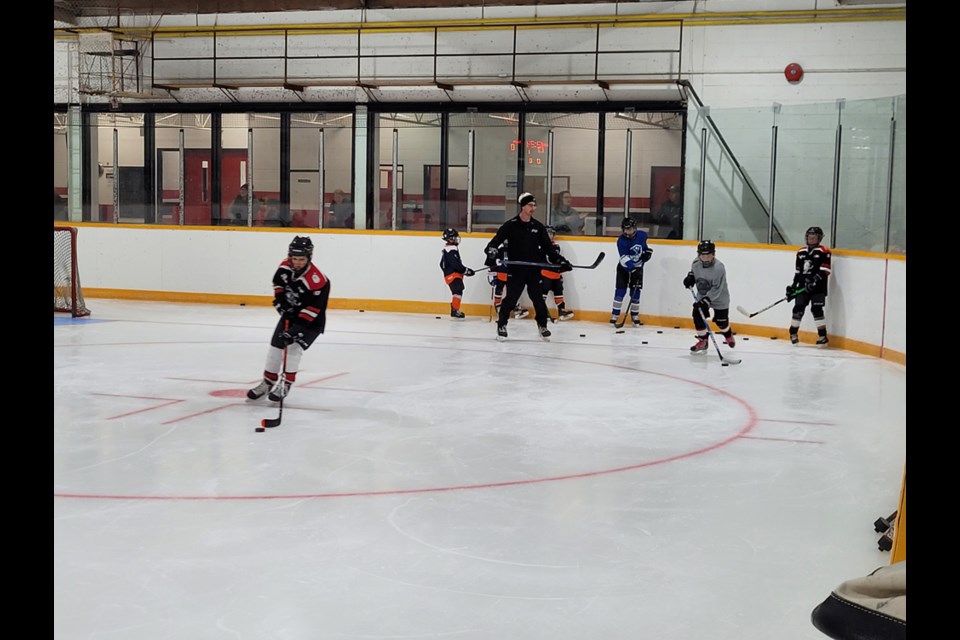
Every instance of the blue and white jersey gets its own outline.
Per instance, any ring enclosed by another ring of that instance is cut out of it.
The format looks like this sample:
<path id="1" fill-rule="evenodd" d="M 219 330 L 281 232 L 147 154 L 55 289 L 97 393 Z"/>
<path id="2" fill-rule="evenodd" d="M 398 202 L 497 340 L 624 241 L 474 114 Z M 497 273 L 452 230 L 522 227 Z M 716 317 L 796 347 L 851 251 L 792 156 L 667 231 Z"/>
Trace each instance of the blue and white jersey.
<path id="1" fill-rule="evenodd" d="M 620 256 L 619 265 L 628 271 L 632 271 L 638 268 L 642 268 L 645 261 L 642 256 L 646 253 L 648 256 L 653 252 L 647 245 L 648 234 L 644 231 L 638 229 L 632 238 L 622 234 L 617 238 L 617 246 Z"/>

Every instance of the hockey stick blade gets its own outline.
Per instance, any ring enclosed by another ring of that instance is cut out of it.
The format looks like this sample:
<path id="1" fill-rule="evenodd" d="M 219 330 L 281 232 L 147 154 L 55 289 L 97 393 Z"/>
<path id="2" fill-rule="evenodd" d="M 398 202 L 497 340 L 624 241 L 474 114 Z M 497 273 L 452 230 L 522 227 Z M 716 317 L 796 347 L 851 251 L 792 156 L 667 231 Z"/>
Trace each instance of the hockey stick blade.
<path id="1" fill-rule="evenodd" d="M 792 296 L 786 296 L 767 306 L 753 313 L 748 312 L 746 309 L 739 305 L 736 308 L 740 313 L 750 318 L 754 317 L 767 310 L 781 303 L 782 302 L 791 300 L 802 293 L 806 291 L 805 287 L 800 289 L 796 290 Z"/>
<path id="2" fill-rule="evenodd" d="M 515 260 L 508 260 L 503 260 L 503 263 L 508 266 L 512 265 L 521 266 L 531 266 L 551 269 L 556 269 L 558 265 L 556 265 L 544 262 L 535 262 Z M 570 265 L 571 268 L 578 269 L 595 269 L 603 260 L 605 256 L 605 252 L 601 251 L 593 263 L 589 265 Z"/>

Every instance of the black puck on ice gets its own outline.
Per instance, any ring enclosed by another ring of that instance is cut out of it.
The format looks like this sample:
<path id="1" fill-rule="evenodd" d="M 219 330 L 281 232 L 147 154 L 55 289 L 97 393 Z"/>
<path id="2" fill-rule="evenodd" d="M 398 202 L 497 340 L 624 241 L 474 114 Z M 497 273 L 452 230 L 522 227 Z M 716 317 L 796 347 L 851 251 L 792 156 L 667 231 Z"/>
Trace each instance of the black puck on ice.
<path id="1" fill-rule="evenodd" d="M 361 313 L 365 311 L 364 309 L 359 309 L 359 313 L 360 311 Z"/>
<path id="2" fill-rule="evenodd" d="M 658 330 L 657 332 L 658 334 L 662 334 L 662 330 Z"/>
<path id="3" fill-rule="evenodd" d="M 725 366 L 723 367 L 729 366 L 729 363 L 722 363 L 721 366 Z"/>
<path id="4" fill-rule="evenodd" d="M 245 305 L 245 303 L 239 303 L 239 306 L 244 307 Z"/>
<path id="5" fill-rule="evenodd" d="M 770 336 L 771 341 L 772 340 L 776 340 L 778 338 L 775 336 Z"/>
<path id="6" fill-rule="evenodd" d="M 586 334 L 579 334 L 579 337 L 586 337 Z"/>
<path id="7" fill-rule="evenodd" d="M 648 344 L 648 342 L 646 341 L 642 341 L 642 344 Z"/>
<path id="8" fill-rule="evenodd" d="M 744 337 L 743 336 L 742 340 L 746 341 L 750 339 L 748 337 Z"/>
<path id="9" fill-rule="evenodd" d="M 625 333 L 625 330 L 621 329 L 622 330 L 618 330 L 614 333 L 621 334 Z"/>
<path id="10" fill-rule="evenodd" d="M 258 427 L 254 430 L 257 432 L 264 432 L 265 430 L 265 428 L 263 427 Z"/>
<path id="11" fill-rule="evenodd" d="M 441 319 L 441 316 L 436 316 L 435 319 Z"/>

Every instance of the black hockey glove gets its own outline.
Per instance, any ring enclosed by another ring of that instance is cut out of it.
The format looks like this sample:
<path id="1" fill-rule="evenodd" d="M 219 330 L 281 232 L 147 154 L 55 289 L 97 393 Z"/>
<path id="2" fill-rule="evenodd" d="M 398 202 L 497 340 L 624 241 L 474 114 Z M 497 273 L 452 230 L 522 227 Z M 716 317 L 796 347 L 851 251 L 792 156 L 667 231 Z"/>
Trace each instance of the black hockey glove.
<path id="1" fill-rule="evenodd" d="M 498 252 L 498 248 L 490 246 L 492 247 L 486 247 L 485 251 L 488 257 L 493 259 L 495 260 L 497 256 Z"/>
<path id="2" fill-rule="evenodd" d="M 296 343 L 305 349 L 309 346 L 306 340 L 303 327 L 301 326 L 293 325 L 286 331 L 280 334 L 280 340 L 286 346 Z"/>
<path id="3" fill-rule="evenodd" d="M 705 320 L 710 317 L 710 299 L 706 297 L 703 297 L 694 305 L 700 308 L 700 312 Z"/>
<path id="4" fill-rule="evenodd" d="M 275 296 L 273 304 L 279 315 L 291 315 L 296 312 L 296 308 L 290 305 L 285 294 L 282 293 Z"/>
<path id="5" fill-rule="evenodd" d="M 685 277 L 683 281 L 683 286 L 688 289 L 692 287 L 697 282 L 694 276 L 691 271 Z"/>
<path id="6" fill-rule="evenodd" d="M 644 264 L 652 258 L 652 250 L 647 249 L 642 252 L 640 258 L 641 264 Z"/>
<path id="7" fill-rule="evenodd" d="M 469 268 L 465 268 L 464 275 L 464 276 L 469 277 L 475 275 L 475 271 Z"/>
<path id="8" fill-rule="evenodd" d="M 558 271 L 562 273 L 571 271 L 573 267 L 569 261 L 565 257 L 560 256 L 557 263 L 559 267 Z"/>
<path id="9" fill-rule="evenodd" d="M 805 277 L 805 288 L 809 291 L 817 286 L 822 280 L 822 277 L 819 273 L 810 274 Z"/>
<path id="10" fill-rule="evenodd" d="M 786 296 L 788 299 L 794 297 L 799 287 L 791 283 L 791 284 L 787 285 L 785 291 Z"/>

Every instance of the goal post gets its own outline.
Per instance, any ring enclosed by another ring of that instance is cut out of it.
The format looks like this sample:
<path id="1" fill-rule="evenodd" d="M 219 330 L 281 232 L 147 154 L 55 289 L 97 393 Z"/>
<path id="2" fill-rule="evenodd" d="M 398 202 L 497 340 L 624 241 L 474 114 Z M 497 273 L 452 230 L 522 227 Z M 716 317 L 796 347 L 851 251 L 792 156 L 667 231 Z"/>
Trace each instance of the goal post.
<path id="1" fill-rule="evenodd" d="M 88 316 L 90 312 L 84 302 L 80 281 L 77 256 L 77 228 L 65 226 L 54 226 L 54 312 L 69 312 L 72 317 Z"/>

